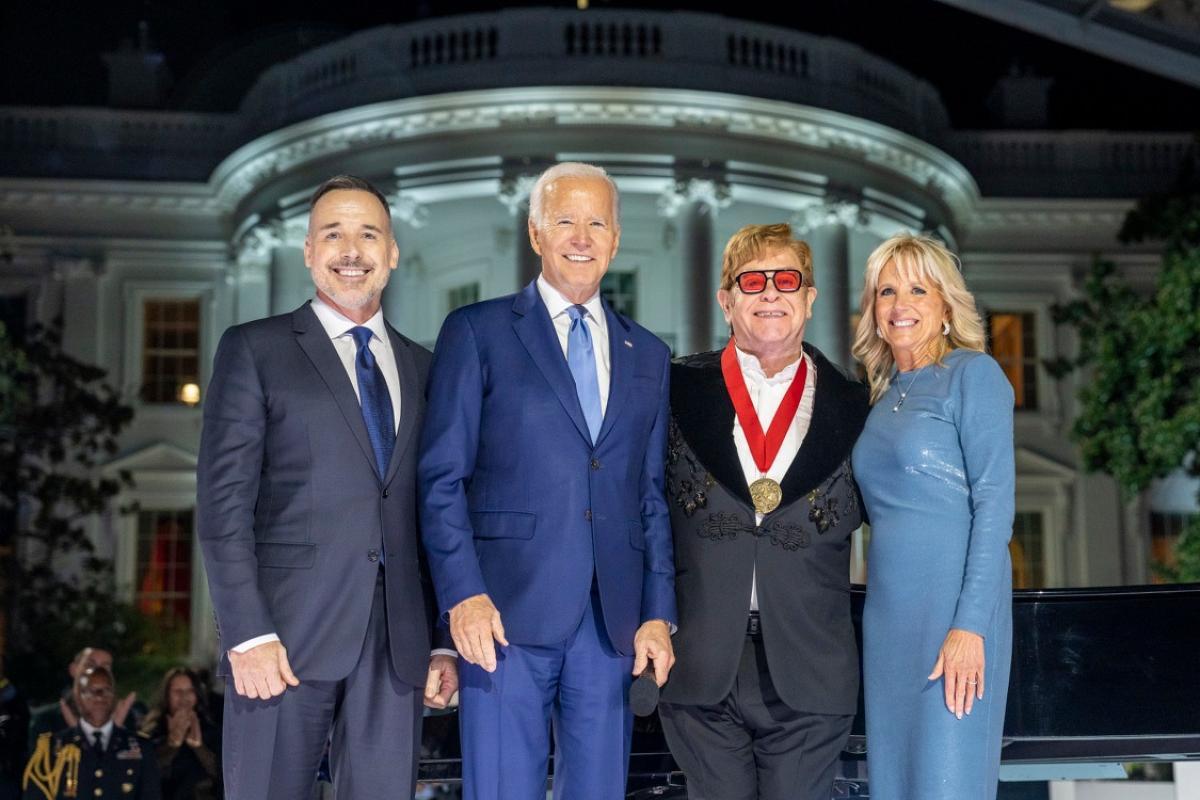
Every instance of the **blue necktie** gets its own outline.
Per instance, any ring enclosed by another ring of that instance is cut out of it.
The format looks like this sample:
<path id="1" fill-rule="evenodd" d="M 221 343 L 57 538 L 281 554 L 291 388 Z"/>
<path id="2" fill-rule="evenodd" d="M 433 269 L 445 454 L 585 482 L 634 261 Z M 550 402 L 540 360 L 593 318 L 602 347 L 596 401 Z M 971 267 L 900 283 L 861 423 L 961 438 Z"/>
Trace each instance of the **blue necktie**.
<path id="1" fill-rule="evenodd" d="M 585 318 L 589 314 L 585 307 L 577 304 L 566 308 L 571 321 L 568 337 L 567 360 L 592 441 L 595 443 L 603 419 L 594 351 L 590 332 Z"/>
<path id="2" fill-rule="evenodd" d="M 374 453 L 378 472 L 381 479 L 385 478 L 395 443 L 395 426 L 392 402 L 383 374 L 369 346 L 374 333 L 366 326 L 357 326 L 350 331 L 357 345 L 355 366 L 363 418 Z"/>

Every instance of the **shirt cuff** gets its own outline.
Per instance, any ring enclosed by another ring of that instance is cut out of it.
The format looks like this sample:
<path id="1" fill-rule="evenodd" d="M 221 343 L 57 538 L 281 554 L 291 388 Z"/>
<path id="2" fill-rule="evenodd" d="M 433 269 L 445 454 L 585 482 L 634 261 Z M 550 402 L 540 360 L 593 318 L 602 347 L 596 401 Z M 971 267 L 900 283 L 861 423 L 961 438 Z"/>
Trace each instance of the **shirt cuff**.
<path id="1" fill-rule="evenodd" d="M 439 655 L 444 655 L 453 658 L 457 658 L 458 654 L 455 650 L 443 648 L 436 648 L 431 651 L 431 657 Z"/>
<path id="2" fill-rule="evenodd" d="M 242 654 L 257 646 L 267 643 L 280 641 L 279 636 L 275 633 L 270 633 L 250 639 L 230 648 L 231 651 Z"/>

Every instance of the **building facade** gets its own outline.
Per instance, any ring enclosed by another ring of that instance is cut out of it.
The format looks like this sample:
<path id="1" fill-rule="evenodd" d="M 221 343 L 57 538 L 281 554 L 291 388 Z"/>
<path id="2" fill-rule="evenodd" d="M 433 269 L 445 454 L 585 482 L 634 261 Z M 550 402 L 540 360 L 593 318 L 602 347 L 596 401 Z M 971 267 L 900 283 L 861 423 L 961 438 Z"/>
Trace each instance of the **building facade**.
<path id="1" fill-rule="evenodd" d="M 0 247 L 10 258 L 0 269 L 2 306 L 14 320 L 64 320 L 66 345 L 74 355 L 105 367 L 138 412 L 108 470 L 131 470 L 141 512 L 96 521 L 95 540 L 116 562 L 121 590 L 151 613 L 171 614 L 190 627 L 193 659 L 211 660 L 216 646 L 202 565 L 194 542 L 195 462 L 208 373 L 218 337 L 228 325 L 295 309 L 313 292 L 302 254 L 309 193 L 326 177 L 343 171 L 368 177 L 389 194 L 402 260 L 384 295 L 385 314 L 404 333 L 431 346 L 445 313 L 468 302 L 514 292 L 540 268 L 526 241 L 527 193 L 537 173 L 556 160 L 584 160 L 605 166 L 621 188 L 622 247 L 602 287 L 612 304 L 654 331 L 679 354 L 722 346 L 728 335 L 715 301 L 722 245 L 747 223 L 790 222 L 813 246 L 819 299 L 806 338 L 846 367 L 866 257 L 881 240 L 900 230 L 933 232 L 961 254 L 965 276 L 988 318 L 993 349 L 1016 389 L 1017 517 L 1014 533 L 1014 575 L 1019 586 L 1096 586 L 1149 581 L 1149 564 L 1194 504 L 1194 485 L 1170 480 L 1133 502 L 1123 502 L 1111 479 L 1084 473 L 1069 435 L 1079 376 L 1057 382 L 1039 364 L 1073 351 L 1072 333 L 1053 325 L 1050 308 L 1077 296 L 1095 257 L 1110 259 L 1138 285 L 1150 286 L 1159 264 L 1154 246 L 1121 246 L 1115 236 L 1135 198 L 1168 187 L 1185 159 L 1196 158 L 1191 137 L 1172 133 L 1117 134 L 1100 131 L 956 130 L 931 85 L 850 43 L 706 14 L 538 9 L 448 18 L 365 31 L 275 66 L 260 76 L 235 114 L 0 107 Z"/>

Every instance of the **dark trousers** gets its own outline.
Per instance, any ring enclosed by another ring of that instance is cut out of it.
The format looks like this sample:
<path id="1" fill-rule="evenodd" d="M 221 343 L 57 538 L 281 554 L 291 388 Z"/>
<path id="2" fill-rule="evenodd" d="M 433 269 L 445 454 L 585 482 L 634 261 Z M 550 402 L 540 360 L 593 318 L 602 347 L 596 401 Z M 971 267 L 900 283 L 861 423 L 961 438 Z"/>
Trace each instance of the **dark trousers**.
<path id="1" fill-rule="evenodd" d="M 669 748 L 687 778 L 688 800 L 830 800 L 839 757 L 849 735 L 853 715 L 823 715 L 794 710 L 784 704 L 775 691 L 768 670 L 761 639 L 747 635 L 735 683 L 729 695 L 720 704 L 705 706 L 660 703 L 659 712 Z"/>
<path id="2" fill-rule="evenodd" d="M 223 750 L 225 787 L 227 800 L 293 800 L 310 797 L 327 739 L 330 743 L 330 761 L 337 800 L 352 800 L 414 796 L 422 718 L 422 690 L 398 680 L 390 666 L 382 572 L 376 584 L 370 619 L 358 663 L 348 676 L 338 681 L 304 680 L 272 700 L 253 700 L 237 695 L 232 678 L 226 681 Z"/>

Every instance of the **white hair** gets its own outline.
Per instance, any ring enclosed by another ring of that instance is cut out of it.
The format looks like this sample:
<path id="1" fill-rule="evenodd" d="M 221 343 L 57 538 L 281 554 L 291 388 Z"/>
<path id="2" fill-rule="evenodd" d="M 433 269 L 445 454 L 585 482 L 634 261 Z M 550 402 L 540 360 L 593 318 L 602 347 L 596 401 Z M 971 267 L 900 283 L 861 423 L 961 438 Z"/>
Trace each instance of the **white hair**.
<path id="1" fill-rule="evenodd" d="M 542 221 L 542 209 L 543 197 L 546 187 L 556 180 L 564 178 L 601 179 L 607 184 L 610 190 L 613 203 L 614 227 L 619 228 L 620 210 L 619 194 L 616 185 L 606 171 L 601 167 L 580 162 L 562 162 L 547 169 L 540 175 L 531 189 L 529 203 L 529 220 L 539 227 Z"/>

